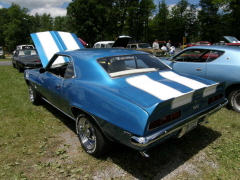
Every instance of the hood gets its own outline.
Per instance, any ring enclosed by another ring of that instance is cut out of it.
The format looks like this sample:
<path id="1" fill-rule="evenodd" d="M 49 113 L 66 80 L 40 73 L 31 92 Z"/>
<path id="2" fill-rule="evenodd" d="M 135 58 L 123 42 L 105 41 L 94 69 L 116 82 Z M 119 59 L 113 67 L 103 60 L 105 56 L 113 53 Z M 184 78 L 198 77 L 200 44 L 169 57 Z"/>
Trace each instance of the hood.
<path id="1" fill-rule="evenodd" d="M 126 48 L 128 43 L 131 38 L 132 37 L 128 36 L 122 35 L 123 36 L 119 36 L 117 40 L 116 40 L 112 46 L 113 47 L 122 47 Z"/>
<path id="2" fill-rule="evenodd" d="M 240 43 L 240 41 L 236 38 L 232 36 L 222 36 L 230 43 Z"/>
<path id="3" fill-rule="evenodd" d="M 155 72 L 143 75 L 139 75 L 125 78 L 115 79 L 115 80 L 122 88 L 118 89 L 121 93 L 130 97 L 140 104 L 146 108 L 150 107 L 169 100 L 171 101 L 171 107 L 175 108 L 192 101 L 194 93 L 199 90 L 201 91 L 203 97 L 211 94 L 216 92 L 216 88 L 218 83 L 208 80 L 196 77 L 183 75 L 169 70 L 170 71 Z"/>
<path id="4" fill-rule="evenodd" d="M 55 53 L 68 50 L 72 50 L 84 48 L 84 47 L 75 34 L 66 32 L 54 31 L 48 31 L 44 32 L 40 32 L 31 34 L 32 39 L 39 54 L 43 67 L 46 67 L 48 63 Z"/>

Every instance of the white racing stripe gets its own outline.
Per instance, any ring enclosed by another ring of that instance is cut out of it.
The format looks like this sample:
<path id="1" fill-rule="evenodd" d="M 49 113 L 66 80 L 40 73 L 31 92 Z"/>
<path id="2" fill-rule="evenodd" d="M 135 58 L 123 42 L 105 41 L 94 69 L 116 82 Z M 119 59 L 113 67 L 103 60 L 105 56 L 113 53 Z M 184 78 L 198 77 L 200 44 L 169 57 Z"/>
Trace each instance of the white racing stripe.
<path id="1" fill-rule="evenodd" d="M 48 61 L 52 58 L 55 53 L 61 51 L 58 47 L 50 32 L 48 31 L 49 32 L 44 32 L 36 33 L 37 36 L 43 49 L 48 60 Z M 63 58 L 64 57 L 61 57 L 57 59 L 58 60 L 53 63 L 56 64 L 60 63 L 65 62 Z"/>
<path id="2" fill-rule="evenodd" d="M 59 52 L 60 50 L 57 45 L 50 32 L 48 31 L 49 32 L 44 32 L 36 33 L 37 36 L 40 42 L 43 49 L 48 60 L 51 59 L 55 52 Z"/>
<path id="3" fill-rule="evenodd" d="M 195 90 L 198 89 L 205 88 L 204 90 L 203 97 L 204 97 L 211 94 L 215 93 L 218 85 L 220 83 L 216 83 L 211 85 L 207 85 L 198 81 L 182 76 L 179 75 L 173 72 L 160 72 L 159 74 L 163 77 L 171 80 L 181 84 Z"/>
<path id="4" fill-rule="evenodd" d="M 67 50 L 72 50 L 79 49 L 82 47 L 79 47 L 79 46 L 76 42 L 71 33 L 65 32 L 58 32 L 59 36 L 63 39 L 62 40 L 67 48 Z"/>
<path id="5" fill-rule="evenodd" d="M 152 80 L 152 79 L 145 75 L 141 75 L 139 76 L 131 77 L 126 79 L 126 82 L 133 86 L 142 90 L 162 100 L 165 100 L 181 96 L 182 95 L 184 95 L 185 94 L 173 88 L 156 81 Z"/>
<path id="6" fill-rule="evenodd" d="M 192 89 L 199 89 L 209 86 L 205 84 L 195 80 L 182 76 L 179 75 L 173 72 L 169 71 L 170 72 L 160 72 L 159 74 L 163 77 L 167 79 L 169 79 L 176 82 L 188 87 Z"/>

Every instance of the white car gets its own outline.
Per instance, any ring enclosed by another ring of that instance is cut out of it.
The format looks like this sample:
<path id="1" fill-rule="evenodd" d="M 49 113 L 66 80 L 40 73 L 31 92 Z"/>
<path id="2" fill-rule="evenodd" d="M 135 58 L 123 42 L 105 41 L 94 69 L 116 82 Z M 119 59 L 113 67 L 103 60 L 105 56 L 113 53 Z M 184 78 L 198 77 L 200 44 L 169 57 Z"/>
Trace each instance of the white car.
<path id="1" fill-rule="evenodd" d="M 14 51 L 13 52 L 14 55 L 15 51 L 21 49 L 34 49 L 36 48 L 32 45 L 18 45 L 17 47 L 16 45 L 16 50 Z"/>
<path id="2" fill-rule="evenodd" d="M 100 42 L 96 42 L 93 47 L 94 48 L 111 48 L 114 43 L 114 41 L 98 41 Z"/>

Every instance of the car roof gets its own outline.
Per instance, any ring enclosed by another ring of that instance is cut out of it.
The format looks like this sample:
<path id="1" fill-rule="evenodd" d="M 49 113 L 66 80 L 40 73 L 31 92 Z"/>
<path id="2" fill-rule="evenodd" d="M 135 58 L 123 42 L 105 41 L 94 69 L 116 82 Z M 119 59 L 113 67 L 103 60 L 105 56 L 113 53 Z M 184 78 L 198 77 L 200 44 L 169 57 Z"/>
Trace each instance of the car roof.
<path id="1" fill-rule="evenodd" d="M 77 58 L 81 57 L 81 59 L 96 59 L 113 56 L 129 55 L 138 54 L 150 54 L 145 52 L 130 49 L 118 48 L 84 48 L 86 49 L 81 49 L 70 51 L 65 51 L 57 53 L 58 54 L 66 55 L 71 56 Z"/>
<path id="2" fill-rule="evenodd" d="M 103 44 L 114 43 L 114 41 L 100 41 L 98 42 L 94 43 L 96 44 Z"/>

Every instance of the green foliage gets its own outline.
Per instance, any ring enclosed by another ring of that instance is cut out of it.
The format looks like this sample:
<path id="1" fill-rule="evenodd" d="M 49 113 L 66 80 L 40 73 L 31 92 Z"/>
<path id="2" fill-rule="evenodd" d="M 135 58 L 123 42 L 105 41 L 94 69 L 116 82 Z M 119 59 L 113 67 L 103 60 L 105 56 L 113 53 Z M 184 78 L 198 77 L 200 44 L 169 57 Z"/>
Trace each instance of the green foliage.
<path id="1" fill-rule="evenodd" d="M 190 4 L 188 0 L 181 0 L 175 5 L 171 7 L 167 6 L 165 0 L 161 0 L 156 7 L 153 0 L 74 0 L 67 6 L 67 14 L 64 18 L 59 16 L 54 18 L 49 14 L 38 15 L 40 14 L 30 15 L 28 9 L 20 7 L 18 4 L 13 3 L 8 9 L 4 8 L 0 9 L 0 46 L 5 46 L 9 52 L 13 51 L 17 45 L 26 43 L 31 45 L 32 41 L 30 35 L 32 33 L 51 30 L 72 32 L 87 42 L 92 45 L 97 41 L 106 40 L 115 40 L 116 37 L 123 34 L 131 36 L 133 41 L 141 41 L 150 43 L 157 38 L 162 41 L 166 41 L 170 39 L 173 42 L 182 42 L 182 37 L 187 36 L 187 42 L 192 42 L 202 40 L 206 40 L 212 42 L 216 42 L 223 40 L 221 36 L 230 35 L 240 39 L 240 22 L 237 17 L 240 17 L 240 0 L 200 0 L 198 4 Z"/>

